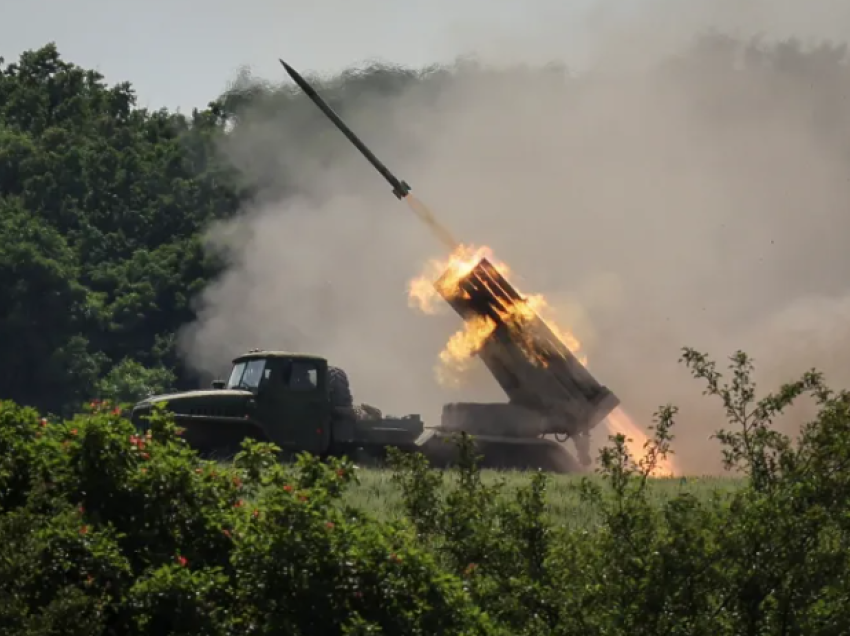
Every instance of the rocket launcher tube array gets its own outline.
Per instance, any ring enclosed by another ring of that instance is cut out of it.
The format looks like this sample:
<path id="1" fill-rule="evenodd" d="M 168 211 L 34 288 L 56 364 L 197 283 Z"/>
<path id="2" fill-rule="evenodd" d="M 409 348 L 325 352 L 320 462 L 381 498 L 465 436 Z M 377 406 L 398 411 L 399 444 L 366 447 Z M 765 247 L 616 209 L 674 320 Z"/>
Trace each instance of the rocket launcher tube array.
<path id="1" fill-rule="evenodd" d="M 477 354 L 505 392 L 511 403 L 533 410 L 547 417 L 547 432 L 573 435 L 580 431 L 588 431 L 605 419 L 619 404 L 619 399 L 606 387 L 599 383 L 537 314 L 529 306 L 517 307 L 527 302 L 486 258 L 482 258 L 470 272 L 456 282 L 447 283 L 451 274 L 447 272 L 435 282 L 435 289 L 465 322 L 485 318 L 493 322 L 496 326 L 484 340 Z"/>

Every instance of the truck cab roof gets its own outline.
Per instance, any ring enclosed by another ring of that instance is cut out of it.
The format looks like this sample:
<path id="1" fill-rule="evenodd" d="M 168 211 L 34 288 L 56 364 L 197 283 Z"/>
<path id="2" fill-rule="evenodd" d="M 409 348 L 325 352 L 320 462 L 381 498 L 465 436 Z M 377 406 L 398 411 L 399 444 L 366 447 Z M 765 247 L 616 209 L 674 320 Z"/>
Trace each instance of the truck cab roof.
<path id="1" fill-rule="evenodd" d="M 281 358 L 307 360 L 320 361 L 327 361 L 324 356 L 317 355 L 306 353 L 299 353 L 276 350 L 264 350 L 254 349 L 238 356 L 232 360 L 233 364 L 243 361 L 248 360 L 266 358 Z"/>

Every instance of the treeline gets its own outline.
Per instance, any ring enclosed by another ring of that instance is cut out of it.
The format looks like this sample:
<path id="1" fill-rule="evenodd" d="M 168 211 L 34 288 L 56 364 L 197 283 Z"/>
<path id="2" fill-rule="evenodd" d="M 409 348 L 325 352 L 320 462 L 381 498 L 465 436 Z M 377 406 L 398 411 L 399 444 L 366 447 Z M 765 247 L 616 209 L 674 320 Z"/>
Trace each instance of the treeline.
<path id="1" fill-rule="evenodd" d="M 195 318 L 193 298 L 224 266 L 204 250 L 200 236 L 212 221 L 229 218 L 256 198 L 298 195 L 299 181 L 287 171 L 288 160 L 318 165 L 345 142 L 338 136 L 313 134 L 322 115 L 295 90 L 244 79 L 209 104 L 188 114 L 139 108 L 130 83 L 108 85 L 100 74 L 65 61 L 52 43 L 0 66 L 0 396 L 48 412 L 69 414 L 92 396 L 130 401 L 150 391 L 195 386 L 196 378 L 183 366 L 176 344 L 176 333 Z M 706 76 L 705 95 L 695 96 L 695 108 L 731 110 L 735 104 L 712 102 L 710 84 L 724 81 L 745 87 L 749 76 L 770 74 L 780 99 L 783 89 L 802 77 L 818 85 L 845 86 L 850 75 L 843 46 L 826 45 L 807 50 L 792 42 L 762 47 L 719 36 L 706 36 L 657 72 Z M 511 73 L 520 81 L 560 82 L 580 86 L 583 78 L 574 78 L 562 68 L 487 70 L 470 63 L 447 68 L 407 69 L 375 67 L 320 81 L 322 90 L 341 113 L 415 88 L 476 80 L 479 87 L 489 76 Z M 305 123 L 287 148 L 251 148 L 256 164 L 269 166 L 265 171 L 247 171 L 227 158 L 221 147 L 232 143 L 261 116 L 290 118 Z M 836 133 L 848 120 L 844 91 L 819 91 L 810 106 L 826 136 L 839 144 L 848 141 Z"/>
<path id="2" fill-rule="evenodd" d="M 620 437 L 601 453 L 602 481 L 585 480 L 578 493 L 600 521 L 590 528 L 553 525 L 546 497 L 546 476 L 536 473 L 513 495 L 482 481 L 468 440 L 459 439 L 462 461 L 452 473 L 429 470 L 421 456 L 395 456 L 394 478 L 402 495 L 404 517 L 384 523 L 345 502 L 345 487 L 357 478 L 357 469 L 346 461 L 325 463 L 303 456 L 295 466 L 279 464 L 272 446 L 248 445 L 231 466 L 200 461 L 185 445 L 173 423 L 157 412 L 147 434 L 140 433 L 113 408 L 100 404 L 68 421 L 40 418 L 38 412 L 0 401 L 0 633 L 24 636 L 73 635 L 271 636 L 276 635 L 639 636 L 844 635 L 850 630 L 850 394 L 830 392 L 814 372 L 755 402 L 748 358 L 734 355 L 728 387 L 705 356 L 687 349 L 682 357 L 692 372 L 728 409 L 730 430 L 719 435 L 729 464 L 749 478 L 742 488 L 700 499 L 685 490 L 661 504 L 652 501 L 650 470 L 669 449 L 675 408 L 661 409 L 646 463 L 633 464 Z M 801 395 L 818 401 L 820 411 L 796 444 L 772 430 L 771 420 Z"/>

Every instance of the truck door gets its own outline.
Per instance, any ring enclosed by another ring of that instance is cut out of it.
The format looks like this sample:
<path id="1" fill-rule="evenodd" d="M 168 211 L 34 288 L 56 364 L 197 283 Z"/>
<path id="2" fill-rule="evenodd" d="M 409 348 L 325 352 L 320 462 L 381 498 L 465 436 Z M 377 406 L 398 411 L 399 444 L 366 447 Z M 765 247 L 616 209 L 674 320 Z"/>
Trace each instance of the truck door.
<path id="1" fill-rule="evenodd" d="M 304 451 L 319 454 L 327 451 L 330 441 L 330 408 L 326 393 L 326 373 L 320 361 L 307 359 L 278 359 L 273 365 L 263 392 L 264 418 L 271 439 L 280 446 L 297 452 Z"/>

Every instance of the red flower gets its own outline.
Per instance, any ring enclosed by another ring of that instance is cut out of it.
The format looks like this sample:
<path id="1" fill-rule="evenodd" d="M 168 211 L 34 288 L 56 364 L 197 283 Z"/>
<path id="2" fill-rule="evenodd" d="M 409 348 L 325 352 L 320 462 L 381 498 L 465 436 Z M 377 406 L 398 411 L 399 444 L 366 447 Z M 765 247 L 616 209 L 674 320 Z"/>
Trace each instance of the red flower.
<path id="1" fill-rule="evenodd" d="M 132 446 L 136 446 L 140 450 L 144 449 L 145 443 L 143 439 L 135 435 L 131 435 L 129 439 Z"/>
<path id="2" fill-rule="evenodd" d="M 332 529 L 336 526 L 335 525 L 333 522 L 329 521 L 327 523 L 326 521 L 326 526 L 328 529 Z"/>
<path id="3" fill-rule="evenodd" d="M 338 469 L 336 472 L 337 476 L 341 478 L 345 476 L 345 471 L 342 469 Z"/>
<path id="4" fill-rule="evenodd" d="M 242 480 L 237 476 L 234 476 L 232 481 L 233 481 L 234 486 L 238 488 L 241 488 L 243 484 Z"/>
<path id="5" fill-rule="evenodd" d="M 222 532 L 227 538 L 231 538 L 231 533 L 228 529 L 224 529 Z"/>
<path id="6" fill-rule="evenodd" d="M 72 436 L 76 436 L 78 433 L 78 429 L 75 428 L 71 430 L 70 433 Z"/>
<path id="7" fill-rule="evenodd" d="M 254 509 L 252 513 L 252 514 L 254 518 L 258 518 L 260 514 L 260 512 L 258 509 Z"/>
<path id="8" fill-rule="evenodd" d="M 293 490 L 291 485 L 287 484 L 288 485 L 284 485 L 283 488 L 285 492 L 292 492 L 292 490 Z"/>
<path id="9" fill-rule="evenodd" d="M 183 567 L 186 567 L 188 563 L 187 559 L 183 556 L 182 555 L 178 555 L 176 559 L 179 564 Z"/>
<path id="10" fill-rule="evenodd" d="M 120 416 L 122 412 L 120 408 L 121 407 L 117 407 L 113 409 L 112 414 L 112 415 L 116 416 Z"/>
<path id="11" fill-rule="evenodd" d="M 149 453 L 145 452 L 146 453 L 142 453 L 141 456 L 143 460 L 147 460 L 151 458 L 150 457 Z"/>
<path id="12" fill-rule="evenodd" d="M 46 427 L 48 423 L 48 420 L 45 418 L 41 418 L 40 422 L 40 426 L 42 427 Z"/>
<path id="13" fill-rule="evenodd" d="M 84 535 L 88 533 L 88 529 L 89 529 L 87 525 L 85 525 L 80 528 L 79 533 L 82 535 Z"/>
<path id="14" fill-rule="evenodd" d="M 234 504 L 235 509 L 236 508 L 240 508 L 244 505 L 244 501 L 241 499 Z"/>

